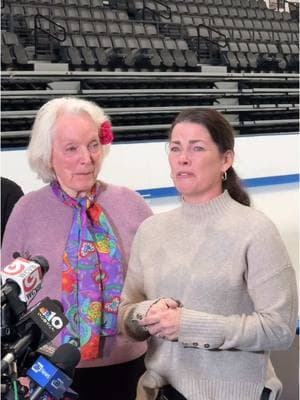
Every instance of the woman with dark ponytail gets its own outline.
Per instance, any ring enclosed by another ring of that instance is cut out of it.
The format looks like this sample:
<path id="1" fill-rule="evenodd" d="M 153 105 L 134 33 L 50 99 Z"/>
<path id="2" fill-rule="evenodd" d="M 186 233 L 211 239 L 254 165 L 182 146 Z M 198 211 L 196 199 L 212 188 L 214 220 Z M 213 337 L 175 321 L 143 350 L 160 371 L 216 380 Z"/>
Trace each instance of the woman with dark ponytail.
<path id="1" fill-rule="evenodd" d="M 170 137 L 171 137 L 173 129 L 177 123 L 188 122 L 204 126 L 209 132 L 213 141 L 218 148 L 220 153 L 223 154 L 227 151 L 234 151 L 234 135 L 232 127 L 226 119 L 218 112 L 212 109 L 187 109 L 179 114 L 173 123 L 170 130 Z M 222 177 L 222 189 L 228 191 L 232 198 L 242 204 L 249 206 L 250 202 L 249 196 L 242 186 L 242 184 L 233 167 L 231 165 Z"/>
<path id="2" fill-rule="evenodd" d="M 120 312 L 121 331 L 139 342 L 148 338 L 148 352 L 145 359 L 146 371 L 139 381 L 137 400 L 154 400 L 158 399 L 179 400 L 255 400 L 278 399 L 281 392 L 281 384 L 274 371 L 269 356 L 271 350 L 287 349 L 293 341 L 296 329 L 297 311 L 297 295 L 295 273 L 284 245 L 275 226 L 265 215 L 251 207 L 249 198 L 233 168 L 234 154 L 234 136 L 231 126 L 221 114 L 216 111 L 207 109 L 188 109 L 178 115 L 171 127 L 168 146 L 171 175 L 178 192 L 182 195 L 182 204 L 177 209 L 150 217 L 140 225 L 134 240 L 128 271 L 121 299 Z"/>

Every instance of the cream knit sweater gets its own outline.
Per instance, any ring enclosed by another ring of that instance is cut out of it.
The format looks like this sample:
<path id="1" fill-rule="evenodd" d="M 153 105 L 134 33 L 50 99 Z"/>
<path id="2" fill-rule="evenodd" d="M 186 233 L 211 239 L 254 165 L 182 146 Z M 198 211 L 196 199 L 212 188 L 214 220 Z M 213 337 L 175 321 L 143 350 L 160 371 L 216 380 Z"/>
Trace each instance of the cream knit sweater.
<path id="1" fill-rule="evenodd" d="M 288 349 L 295 335 L 297 312 L 297 292 L 294 270 L 282 241 L 273 223 L 262 213 L 238 203 L 231 198 L 227 191 L 220 196 L 205 204 L 191 204 L 183 202 L 182 206 L 172 211 L 152 216 L 141 224 L 134 241 L 120 311 L 122 331 L 137 340 L 143 340 L 147 336 L 137 323 L 137 314 L 145 315 L 152 303 L 159 297 L 172 297 L 181 301 L 183 307 L 178 342 L 172 342 L 155 337 L 150 337 L 146 363 L 147 371 L 141 379 L 137 398 L 155 399 L 158 387 L 169 383 L 190 400 L 258 400 L 265 385 L 272 390 L 271 399 L 277 399 L 281 390 L 281 385 L 275 374 L 269 359 L 269 350 Z"/>

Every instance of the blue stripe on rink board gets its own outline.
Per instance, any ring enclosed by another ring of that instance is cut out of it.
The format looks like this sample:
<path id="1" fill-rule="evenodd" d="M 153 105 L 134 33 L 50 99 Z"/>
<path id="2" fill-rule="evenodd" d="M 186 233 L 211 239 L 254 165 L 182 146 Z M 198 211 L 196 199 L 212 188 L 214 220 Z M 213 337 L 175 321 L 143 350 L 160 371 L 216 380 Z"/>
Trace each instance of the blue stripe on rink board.
<path id="1" fill-rule="evenodd" d="M 299 183 L 300 174 L 290 174 L 288 175 L 271 176 L 265 177 L 251 178 L 243 180 L 243 182 L 247 188 L 254 187 L 258 187 L 274 185 L 292 183 Z M 164 188 L 142 189 L 136 191 L 146 198 L 157 198 L 177 196 L 178 193 L 175 187 L 162 187 Z"/>

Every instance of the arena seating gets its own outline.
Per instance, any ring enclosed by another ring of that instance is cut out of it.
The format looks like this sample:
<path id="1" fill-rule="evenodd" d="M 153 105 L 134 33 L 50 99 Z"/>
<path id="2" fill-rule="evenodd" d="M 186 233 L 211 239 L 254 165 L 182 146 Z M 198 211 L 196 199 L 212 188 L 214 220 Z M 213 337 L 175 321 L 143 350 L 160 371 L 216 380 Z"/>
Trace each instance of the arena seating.
<path id="1" fill-rule="evenodd" d="M 118 141 L 162 139 L 166 137 L 167 128 L 177 112 L 185 107 L 195 106 L 215 108 L 225 113 L 239 135 L 248 134 L 298 132 L 298 109 L 299 33 L 298 22 L 287 12 L 269 10 L 263 0 L 199 0 L 195 1 L 131 0 L 27 0 L 20 2 L 13 0 L 3 0 L 1 11 L 1 48 L 2 146 L 26 146 L 29 133 L 36 110 L 50 98 L 63 95 L 75 95 L 96 101 L 111 115 Z"/>
<path id="2" fill-rule="evenodd" d="M 201 70 L 197 64 L 226 65 L 231 72 L 249 71 L 278 72 L 297 72 L 299 67 L 295 62 L 289 62 L 290 56 L 281 50 L 280 44 L 297 45 L 299 40 L 299 30 L 297 22 L 291 18 L 290 13 L 275 11 L 267 8 L 264 0 L 200 0 L 196 1 L 128 0 L 124 1 L 76 0 L 65 1 L 47 0 L 26 0 L 21 3 L 14 0 L 4 0 L 1 16 L 2 30 L 13 32 L 19 36 L 19 44 L 25 46 L 36 46 L 35 59 L 45 59 L 45 44 L 49 46 L 49 61 L 68 62 L 70 69 L 101 69 L 106 68 L 127 70 L 131 67 L 137 70 L 141 68 L 171 70 Z M 118 54 L 118 63 L 112 62 L 101 64 L 91 61 L 96 60 L 95 49 L 102 48 L 107 49 Z M 253 62 L 253 53 L 243 46 L 243 52 L 239 48 L 239 41 L 260 43 L 264 48 L 256 54 L 269 62 Z M 87 58 L 82 55 L 82 47 L 88 47 L 90 35 L 98 37 L 91 48 L 91 56 Z M 65 29 L 66 37 L 64 41 L 60 40 L 59 29 Z M 74 34 L 81 34 L 84 40 L 74 40 Z M 224 50 L 224 43 L 232 43 L 232 48 Z M 193 62 L 186 62 L 186 50 L 189 50 L 189 58 Z M 4 60 L 3 67 L 7 69 L 12 66 Z M 48 40 L 42 40 L 48 32 Z M 267 44 L 273 44 L 272 49 L 268 48 Z M 171 39 L 174 41 L 169 49 Z M 129 57 L 132 62 L 125 61 Z M 68 53 L 74 54 L 71 58 Z M 116 35 L 118 40 L 113 40 Z"/>

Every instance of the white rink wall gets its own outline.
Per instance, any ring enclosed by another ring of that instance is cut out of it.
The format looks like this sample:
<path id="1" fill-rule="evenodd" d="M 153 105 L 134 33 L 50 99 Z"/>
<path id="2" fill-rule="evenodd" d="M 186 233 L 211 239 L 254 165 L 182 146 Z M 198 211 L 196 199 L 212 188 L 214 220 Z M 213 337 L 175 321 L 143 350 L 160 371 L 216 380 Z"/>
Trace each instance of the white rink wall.
<path id="1" fill-rule="evenodd" d="M 262 211 L 272 219 L 277 226 L 289 251 L 294 266 L 298 274 L 299 266 L 299 206 L 300 202 L 299 189 L 299 135 L 290 134 L 283 135 L 269 135 L 237 137 L 235 150 L 236 156 L 234 166 L 241 179 L 245 180 L 254 206 Z M 165 148 L 165 142 L 141 142 L 143 143 L 117 144 L 113 145 L 100 174 L 101 179 L 118 185 L 127 186 L 135 190 L 141 190 L 154 212 L 159 212 L 170 209 L 176 206 L 180 200 L 169 191 L 172 186 Z M 22 188 L 25 193 L 39 188 L 44 185 L 42 181 L 37 179 L 28 166 L 26 150 L 9 150 L 3 149 L 1 153 L 1 175 L 16 181 Z"/>

